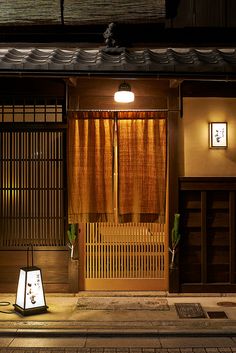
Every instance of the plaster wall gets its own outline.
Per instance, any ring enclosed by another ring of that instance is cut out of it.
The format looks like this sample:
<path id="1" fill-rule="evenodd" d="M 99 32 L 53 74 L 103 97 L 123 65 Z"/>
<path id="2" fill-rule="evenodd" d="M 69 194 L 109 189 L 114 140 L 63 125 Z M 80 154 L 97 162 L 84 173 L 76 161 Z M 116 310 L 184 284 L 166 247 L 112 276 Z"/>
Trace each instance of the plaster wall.
<path id="1" fill-rule="evenodd" d="M 183 139 L 183 148 L 181 148 L 183 155 L 183 176 L 236 176 L 236 98 L 207 98 L 184 98 L 183 103 L 184 112 L 182 121 Z M 208 122 L 228 122 L 228 149 L 210 149 L 208 141 Z"/>

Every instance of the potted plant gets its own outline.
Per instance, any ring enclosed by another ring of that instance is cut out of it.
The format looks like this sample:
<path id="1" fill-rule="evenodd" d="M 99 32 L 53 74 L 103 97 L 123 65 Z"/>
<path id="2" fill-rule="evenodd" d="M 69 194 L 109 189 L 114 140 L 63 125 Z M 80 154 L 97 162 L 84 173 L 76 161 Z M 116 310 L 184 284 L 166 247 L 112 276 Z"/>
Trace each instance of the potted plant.
<path id="1" fill-rule="evenodd" d="M 67 230 L 68 240 L 69 240 L 68 247 L 70 248 L 71 252 L 71 259 L 73 259 L 74 253 L 75 242 L 77 237 L 76 230 L 76 225 L 74 224 L 69 224 L 69 229 Z"/>
<path id="2" fill-rule="evenodd" d="M 170 253 L 171 251 L 171 256 L 170 269 L 173 269 L 175 266 L 175 260 L 176 250 L 180 240 L 181 236 L 179 232 L 179 228 L 180 214 L 176 213 L 174 216 L 174 224 L 171 233 L 171 246 L 169 249 Z"/>

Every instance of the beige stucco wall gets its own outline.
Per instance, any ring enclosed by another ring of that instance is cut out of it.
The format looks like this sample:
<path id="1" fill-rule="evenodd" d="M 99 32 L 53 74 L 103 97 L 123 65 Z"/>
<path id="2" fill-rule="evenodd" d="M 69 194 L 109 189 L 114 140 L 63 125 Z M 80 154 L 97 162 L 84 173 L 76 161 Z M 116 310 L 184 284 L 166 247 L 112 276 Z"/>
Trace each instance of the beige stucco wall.
<path id="1" fill-rule="evenodd" d="M 183 104 L 184 110 L 182 123 L 183 135 L 183 145 L 181 149 L 183 154 L 183 176 L 236 176 L 236 98 L 184 98 Z M 222 122 L 226 121 L 228 124 L 228 149 L 209 149 L 208 144 L 208 122 Z"/>

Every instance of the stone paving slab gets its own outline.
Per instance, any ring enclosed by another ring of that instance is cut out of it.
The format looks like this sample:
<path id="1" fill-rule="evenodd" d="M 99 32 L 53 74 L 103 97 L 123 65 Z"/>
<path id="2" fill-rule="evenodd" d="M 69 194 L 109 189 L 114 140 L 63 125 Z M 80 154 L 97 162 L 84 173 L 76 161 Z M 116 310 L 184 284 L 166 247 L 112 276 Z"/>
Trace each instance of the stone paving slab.
<path id="1" fill-rule="evenodd" d="M 135 347 L 156 347 L 154 348 L 160 347 L 161 349 L 161 346 L 159 338 L 155 337 L 125 337 L 121 336 L 123 337 L 111 337 L 113 338 L 107 337 L 91 337 L 87 338 L 86 345 L 86 347 L 128 347 L 126 346 Z"/>
<path id="2" fill-rule="evenodd" d="M 236 342 L 230 337 L 197 337 L 195 334 L 195 337 L 160 337 L 160 339 L 161 347 L 165 348 L 186 347 L 202 347 L 206 348 L 221 347 L 235 347 L 236 349 Z M 210 352 L 208 353 L 212 353 L 214 352 Z"/>
<path id="3" fill-rule="evenodd" d="M 57 337 L 56 339 L 48 338 L 36 337 L 28 338 L 30 337 L 22 338 L 18 338 L 16 337 L 10 342 L 9 347 L 34 347 L 32 348 L 39 347 L 84 347 L 86 342 L 86 338 L 84 337 L 75 337 L 71 338 L 65 337 Z"/>
<path id="4" fill-rule="evenodd" d="M 89 348 L 52 348 L 54 347 L 46 348 L 12 348 L 6 347 L 8 348 L 0 348 L 0 353 L 236 353 L 236 348 L 221 347 L 219 348 L 214 347 L 210 348 L 204 347 L 206 348 L 168 348 L 170 349 L 164 348 L 136 347 L 123 347 L 109 348 L 105 347 Z"/>
<path id="5" fill-rule="evenodd" d="M 0 337 L 0 347 L 5 347 L 9 346 L 13 339 L 13 338 L 8 336 L 6 337 Z"/>

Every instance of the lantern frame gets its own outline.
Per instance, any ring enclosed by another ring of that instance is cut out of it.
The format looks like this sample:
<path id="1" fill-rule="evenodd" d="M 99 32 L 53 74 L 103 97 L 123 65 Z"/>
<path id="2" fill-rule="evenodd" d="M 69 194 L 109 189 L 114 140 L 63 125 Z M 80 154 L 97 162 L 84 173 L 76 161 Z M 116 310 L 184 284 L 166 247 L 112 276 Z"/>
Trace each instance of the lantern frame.
<path id="1" fill-rule="evenodd" d="M 29 246 L 27 252 L 27 267 L 20 268 L 16 298 L 14 306 L 14 310 L 24 316 L 43 313 L 47 312 L 47 307 L 45 297 L 43 284 L 42 273 L 40 268 L 33 265 L 33 247 L 31 247 L 32 262 L 32 266 L 29 266 Z"/>

